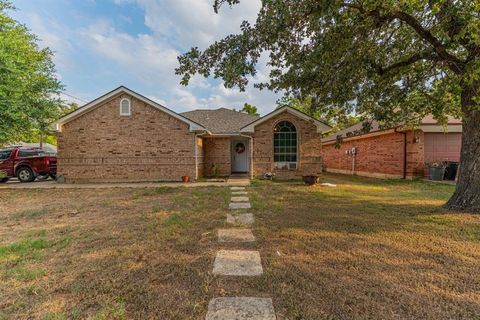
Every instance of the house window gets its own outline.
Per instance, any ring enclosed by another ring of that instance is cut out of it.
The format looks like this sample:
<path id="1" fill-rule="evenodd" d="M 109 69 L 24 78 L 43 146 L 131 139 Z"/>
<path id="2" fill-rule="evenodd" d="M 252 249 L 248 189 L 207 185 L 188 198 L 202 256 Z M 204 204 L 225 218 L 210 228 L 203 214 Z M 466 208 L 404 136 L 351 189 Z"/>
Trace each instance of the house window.
<path id="1" fill-rule="evenodd" d="M 276 168 L 285 169 L 296 169 L 297 159 L 297 131 L 295 126 L 291 122 L 287 121 L 281 121 L 275 126 L 274 131 L 274 160 Z"/>
<path id="2" fill-rule="evenodd" d="M 120 101 L 120 115 L 123 116 L 130 116 L 131 114 L 131 103 L 129 99 L 125 98 Z"/>

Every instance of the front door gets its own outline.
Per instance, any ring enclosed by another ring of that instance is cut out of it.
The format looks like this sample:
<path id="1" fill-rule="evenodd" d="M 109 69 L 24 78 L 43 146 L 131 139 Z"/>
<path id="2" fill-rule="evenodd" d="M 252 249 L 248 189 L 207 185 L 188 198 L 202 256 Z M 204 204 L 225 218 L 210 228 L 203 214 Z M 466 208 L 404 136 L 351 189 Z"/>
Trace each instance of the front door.
<path id="1" fill-rule="evenodd" d="M 249 168 L 248 161 L 248 140 L 234 140 L 232 143 L 232 172 L 237 173 L 244 173 L 248 172 Z"/>

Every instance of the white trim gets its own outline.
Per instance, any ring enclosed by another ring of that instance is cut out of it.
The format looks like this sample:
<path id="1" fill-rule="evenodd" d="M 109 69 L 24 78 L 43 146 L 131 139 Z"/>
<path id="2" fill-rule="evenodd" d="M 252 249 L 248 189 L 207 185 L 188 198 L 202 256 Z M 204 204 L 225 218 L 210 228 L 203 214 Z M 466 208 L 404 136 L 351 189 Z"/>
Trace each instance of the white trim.
<path id="1" fill-rule="evenodd" d="M 204 127 L 197 123 L 192 121 L 177 113 L 135 92 L 123 86 L 121 86 L 112 91 L 90 102 L 73 112 L 63 117 L 57 121 L 53 124 L 56 131 L 61 131 L 63 125 L 79 117 L 85 113 L 97 107 L 102 103 L 121 93 L 124 93 L 141 101 L 149 105 L 162 111 L 175 118 L 186 123 L 190 126 L 189 131 L 206 130 Z"/>
<path id="2" fill-rule="evenodd" d="M 282 170 L 297 171 L 300 157 L 300 153 L 299 146 L 300 145 L 299 140 L 301 134 L 299 131 L 299 129 L 296 124 L 289 120 L 280 119 L 280 120 L 276 122 L 272 129 L 274 129 L 272 133 L 273 137 L 273 158 L 274 168 L 278 170 Z M 296 138 L 296 161 L 275 161 L 275 133 L 276 135 L 275 129 L 278 125 L 278 124 L 282 122 L 287 122 L 294 126 L 295 130 Z M 290 164 L 295 164 L 295 169 L 290 169 Z M 287 169 L 283 168 L 283 166 L 287 166 Z"/>
<path id="3" fill-rule="evenodd" d="M 198 178 L 198 136 L 196 132 L 194 135 L 194 148 L 195 166 L 195 180 L 198 180 L 199 176 Z"/>
<path id="4" fill-rule="evenodd" d="M 120 116 L 131 116 L 131 100 L 127 98 L 122 98 L 120 101 L 119 108 L 120 106 Z M 122 105 L 124 101 L 127 101 L 128 103 L 128 111 L 127 113 L 123 113 L 123 107 Z"/>
<path id="5" fill-rule="evenodd" d="M 245 133 L 254 133 L 255 126 L 256 126 L 280 114 L 285 111 L 286 111 L 299 118 L 303 119 L 303 120 L 312 122 L 317 128 L 317 133 L 322 133 L 330 131 L 332 128 L 326 124 L 311 117 L 297 110 L 287 106 L 276 109 L 276 110 L 240 129 L 240 132 Z"/>
<path id="6" fill-rule="evenodd" d="M 461 133 L 462 131 L 462 125 L 447 125 L 446 128 L 440 125 L 420 125 L 419 127 L 423 132 L 428 133 Z"/>

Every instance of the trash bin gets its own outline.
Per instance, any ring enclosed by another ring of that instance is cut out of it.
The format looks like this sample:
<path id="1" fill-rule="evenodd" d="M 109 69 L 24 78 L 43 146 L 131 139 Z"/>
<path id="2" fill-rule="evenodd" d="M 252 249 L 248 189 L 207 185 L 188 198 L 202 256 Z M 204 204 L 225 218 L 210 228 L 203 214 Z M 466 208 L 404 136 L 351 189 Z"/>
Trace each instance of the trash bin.
<path id="1" fill-rule="evenodd" d="M 441 166 L 430 166 L 429 169 L 429 178 L 430 180 L 439 181 L 443 180 L 445 172 L 445 167 Z"/>
<path id="2" fill-rule="evenodd" d="M 448 162 L 446 167 L 445 170 L 444 179 L 447 180 L 455 180 L 459 164 L 458 162 Z"/>

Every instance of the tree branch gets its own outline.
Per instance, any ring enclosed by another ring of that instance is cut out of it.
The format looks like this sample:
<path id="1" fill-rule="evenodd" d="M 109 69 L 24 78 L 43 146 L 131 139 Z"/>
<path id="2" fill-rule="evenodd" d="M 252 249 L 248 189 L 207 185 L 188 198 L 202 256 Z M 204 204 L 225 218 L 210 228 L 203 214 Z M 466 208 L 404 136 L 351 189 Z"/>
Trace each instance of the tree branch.
<path id="1" fill-rule="evenodd" d="M 461 73 L 465 65 L 463 61 L 448 52 L 444 44 L 441 43 L 429 30 L 424 28 L 414 16 L 401 11 L 394 11 L 394 12 L 382 15 L 378 10 L 372 10 L 368 11 L 360 5 L 349 3 L 341 3 L 340 6 L 357 10 L 361 13 L 373 18 L 377 25 L 380 25 L 387 21 L 395 19 L 402 21 L 412 28 L 420 37 L 422 39 L 431 45 L 440 59 L 446 61 L 451 70 L 457 73 Z"/>
<path id="2" fill-rule="evenodd" d="M 374 64 L 372 64 L 377 73 L 381 76 L 382 76 L 393 70 L 408 66 L 415 63 L 416 62 L 421 60 L 425 60 L 438 61 L 439 57 L 430 49 L 419 53 L 417 53 L 406 59 L 395 63 L 390 65 L 386 67 L 382 67 Z"/>
<path id="3" fill-rule="evenodd" d="M 450 66 L 454 72 L 461 72 L 464 66 L 464 62 L 448 52 L 445 47 L 438 39 L 434 37 L 432 33 L 421 25 L 416 18 L 406 13 L 398 11 L 393 14 L 393 16 L 406 23 L 415 30 L 418 35 L 423 39 L 432 45 L 435 51 L 439 57 L 448 62 Z"/>

